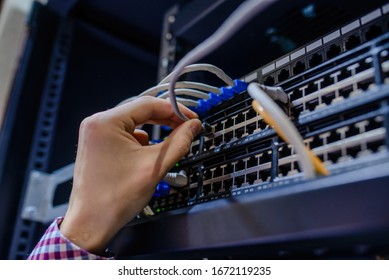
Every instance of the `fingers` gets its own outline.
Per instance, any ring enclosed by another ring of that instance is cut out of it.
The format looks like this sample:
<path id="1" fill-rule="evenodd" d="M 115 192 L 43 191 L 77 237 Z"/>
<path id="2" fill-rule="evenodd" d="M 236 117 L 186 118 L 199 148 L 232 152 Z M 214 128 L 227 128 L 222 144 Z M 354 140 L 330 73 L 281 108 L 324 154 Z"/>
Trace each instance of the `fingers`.
<path id="1" fill-rule="evenodd" d="M 148 134 L 144 130 L 136 129 L 135 130 L 133 134 L 133 135 L 138 142 L 143 146 L 145 146 L 149 145 L 149 138 Z"/>
<path id="2" fill-rule="evenodd" d="M 183 158 L 188 152 L 191 144 L 196 135 L 200 132 L 201 128 L 201 122 L 197 119 L 193 119 L 183 123 L 175 129 L 163 143 L 153 146 L 157 149 L 159 149 L 159 155 L 158 159 L 161 164 L 161 171 L 164 175 L 177 162 Z"/>
<path id="3" fill-rule="evenodd" d="M 114 115 L 114 117 L 122 122 L 131 134 L 137 125 L 147 123 L 159 124 L 172 126 L 173 128 L 184 122 L 176 116 L 169 101 L 153 97 L 145 96 L 117 107 L 110 112 Z M 191 119 L 198 117 L 197 114 L 187 108 L 181 104 L 178 104 L 181 112 Z"/>

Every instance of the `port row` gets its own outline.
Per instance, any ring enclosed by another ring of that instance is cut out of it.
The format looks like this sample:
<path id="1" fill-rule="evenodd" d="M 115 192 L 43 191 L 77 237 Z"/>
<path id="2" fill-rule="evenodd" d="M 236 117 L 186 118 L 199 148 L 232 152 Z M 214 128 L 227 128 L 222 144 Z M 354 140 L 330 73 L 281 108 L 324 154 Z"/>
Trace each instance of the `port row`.
<path id="1" fill-rule="evenodd" d="M 345 52 L 354 49 L 364 43 L 378 37 L 386 32 L 389 25 L 383 18 L 381 22 L 377 22 L 363 28 L 361 32 L 352 33 L 341 39 L 333 42 L 332 44 L 325 46 L 320 50 L 306 57 L 307 58 L 296 61 L 286 66 L 267 76 L 264 81 L 264 85 L 272 86 L 283 82 L 296 75 L 300 74 L 309 69 L 315 67 L 328 60 L 332 59 Z"/>

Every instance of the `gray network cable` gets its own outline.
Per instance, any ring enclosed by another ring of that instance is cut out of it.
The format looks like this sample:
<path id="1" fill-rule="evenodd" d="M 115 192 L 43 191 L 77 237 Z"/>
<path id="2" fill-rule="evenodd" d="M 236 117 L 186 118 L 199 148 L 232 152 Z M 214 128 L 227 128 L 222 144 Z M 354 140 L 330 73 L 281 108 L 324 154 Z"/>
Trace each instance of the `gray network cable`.
<path id="1" fill-rule="evenodd" d="M 226 20 L 211 36 L 184 56 L 179 62 L 169 76 L 170 82 L 169 93 L 172 106 L 176 115 L 185 121 L 189 119 L 179 110 L 174 92 L 175 88 L 175 84 L 187 65 L 191 64 L 199 60 L 216 49 L 229 39 L 234 34 L 246 23 L 265 9 L 270 5 L 276 2 L 278 0 L 247 0 L 240 5 Z"/>
<path id="2" fill-rule="evenodd" d="M 227 84 L 231 86 L 234 85 L 233 79 L 226 74 L 222 69 L 214 65 L 210 64 L 193 64 L 183 67 L 183 68 L 179 74 L 179 76 L 186 73 L 200 71 L 206 71 L 214 74 Z M 159 84 L 162 84 L 170 82 L 173 75 L 173 72 L 167 76 L 163 79 L 161 80 Z"/>
<path id="3" fill-rule="evenodd" d="M 296 128 L 290 120 L 268 94 L 264 92 L 260 85 L 255 83 L 251 83 L 248 87 L 247 91 L 253 99 L 258 101 L 258 102 L 268 113 L 271 117 L 278 125 L 287 139 L 295 148 L 297 153 L 300 164 L 301 169 L 305 175 L 306 178 L 315 178 L 315 171 L 308 151 L 303 144 L 303 140 Z"/>

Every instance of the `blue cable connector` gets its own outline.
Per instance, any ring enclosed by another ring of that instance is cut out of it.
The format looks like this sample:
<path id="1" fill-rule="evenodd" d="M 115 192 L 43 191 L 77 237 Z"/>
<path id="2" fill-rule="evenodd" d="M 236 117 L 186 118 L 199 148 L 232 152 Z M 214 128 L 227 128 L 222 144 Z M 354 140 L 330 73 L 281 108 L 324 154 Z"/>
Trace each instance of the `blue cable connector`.
<path id="1" fill-rule="evenodd" d="M 161 182 L 157 185 L 156 190 L 153 195 L 153 197 L 165 197 L 169 195 L 170 193 L 170 186 L 167 184 L 163 182 Z"/>
<path id="2" fill-rule="evenodd" d="M 221 87 L 220 90 L 220 94 L 210 93 L 209 94 L 209 99 L 207 100 L 198 100 L 198 106 L 194 108 L 190 108 L 201 116 L 205 114 L 207 112 L 213 107 L 218 105 L 223 101 L 229 100 L 230 99 L 236 95 L 241 93 L 247 90 L 247 88 L 248 84 L 245 82 L 237 79 L 235 80 L 234 81 L 234 85 L 229 87 Z"/>

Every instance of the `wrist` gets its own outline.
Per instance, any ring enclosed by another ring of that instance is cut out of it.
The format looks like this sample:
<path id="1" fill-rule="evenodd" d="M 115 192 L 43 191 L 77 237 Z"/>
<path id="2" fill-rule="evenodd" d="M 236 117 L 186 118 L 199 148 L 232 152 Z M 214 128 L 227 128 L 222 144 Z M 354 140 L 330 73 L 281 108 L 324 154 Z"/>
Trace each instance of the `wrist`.
<path id="1" fill-rule="evenodd" d="M 87 252 L 92 253 L 98 255 L 103 255 L 107 246 L 109 242 L 113 236 L 109 231 L 105 231 L 102 229 L 107 228 L 107 223 L 103 226 L 99 226 L 96 222 L 89 220 L 84 220 L 79 216 L 75 219 L 69 214 L 67 214 L 61 224 L 59 228 L 61 234 L 67 238 L 71 242 Z"/>

